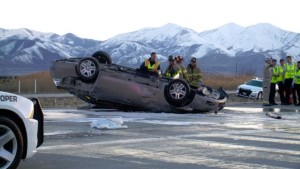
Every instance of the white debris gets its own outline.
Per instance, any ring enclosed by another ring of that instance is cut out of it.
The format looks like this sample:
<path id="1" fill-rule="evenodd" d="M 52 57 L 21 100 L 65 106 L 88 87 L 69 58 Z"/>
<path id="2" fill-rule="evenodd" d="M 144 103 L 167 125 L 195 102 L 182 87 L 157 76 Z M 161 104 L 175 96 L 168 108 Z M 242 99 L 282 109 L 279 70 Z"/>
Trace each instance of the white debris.
<path id="1" fill-rule="evenodd" d="M 103 129 L 124 129 L 129 128 L 125 125 L 121 125 L 123 124 L 123 118 L 121 117 L 117 117 L 119 118 L 100 118 L 95 121 L 92 122 L 91 125 L 92 128 Z"/>

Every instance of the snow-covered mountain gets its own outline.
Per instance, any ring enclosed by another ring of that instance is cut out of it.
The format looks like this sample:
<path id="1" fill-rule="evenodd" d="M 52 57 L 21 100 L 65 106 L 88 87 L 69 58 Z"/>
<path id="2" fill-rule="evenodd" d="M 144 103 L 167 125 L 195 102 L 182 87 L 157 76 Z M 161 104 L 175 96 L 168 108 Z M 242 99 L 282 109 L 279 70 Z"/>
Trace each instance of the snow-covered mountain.
<path id="1" fill-rule="evenodd" d="M 95 40 L 80 38 L 75 35 L 69 33 L 65 35 L 60 36 L 56 34 L 52 33 L 44 33 L 31 30 L 27 29 L 14 29 L 10 30 L 4 29 L 0 29 L 0 72 L 4 74 L 11 74 L 30 71 L 29 72 L 41 70 L 48 70 L 51 62 L 57 59 L 74 57 L 75 56 L 86 56 L 90 55 L 89 51 L 95 49 L 90 49 L 97 46 L 101 42 Z"/>
<path id="2" fill-rule="evenodd" d="M 231 23 L 210 31 L 203 32 L 199 34 L 201 38 L 205 39 L 208 43 L 212 43 L 221 46 L 225 48 L 231 53 L 236 55 L 236 53 L 241 52 L 253 51 L 254 52 L 261 52 L 279 50 L 283 50 L 294 55 L 299 55 L 300 51 L 295 49 L 299 49 L 299 42 L 299 38 L 300 34 L 295 33 L 282 30 L 270 24 L 259 24 L 251 26 L 245 28 L 235 24 Z"/>
<path id="3" fill-rule="evenodd" d="M 111 54 L 114 63 L 135 67 L 139 66 L 149 55 L 152 51 L 158 52 L 158 57 L 164 66 L 169 55 L 182 55 L 185 59 L 185 65 L 192 56 L 199 58 L 200 65 L 204 71 L 213 72 L 225 72 L 238 73 L 253 72 L 259 74 L 261 70 L 265 56 L 271 56 L 278 59 L 288 55 L 294 56 L 296 60 L 299 59 L 300 51 L 300 34 L 292 32 L 285 31 L 270 24 L 259 24 L 247 27 L 240 26 L 233 23 L 229 23 L 218 28 L 211 30 L 199 33 L 191 29 L 172 24 L 167 24 L 161 27 L 155 28 L 147 28 L 119 35 L 102 42 L 89 39 L 80 38 L 75 35 L 70 33 L 62 36 L 52 33 L 45 33 L 34 31 L 27 29 L 18 29 L 12 30 L 0 29 L 0 72 L 10 72 L 16 70 L 20 71 L 25 70 L 45 70 L 49 69 L 50 62 L 57 59 L 73 57 L 89 56 L 94 52 L 98 50 L 104 50 Z"/>

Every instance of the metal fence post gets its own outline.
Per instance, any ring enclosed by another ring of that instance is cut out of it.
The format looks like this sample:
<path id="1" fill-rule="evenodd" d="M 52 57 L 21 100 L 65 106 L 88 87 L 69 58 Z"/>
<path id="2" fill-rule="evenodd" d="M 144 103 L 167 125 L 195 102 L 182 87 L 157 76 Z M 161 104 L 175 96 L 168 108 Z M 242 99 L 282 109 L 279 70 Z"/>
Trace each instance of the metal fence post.
<path id="1" fill-rule="evenodd" d="M 20 95 L 21 91 L 21 83 L 19 79 L 18 84 L 18 92 Z"/>
<path id="2" fill-rule="evenodd" d="M 37 91 L 37 82 L 35 78 L 34 83 L 34 92 L 36 95 Z"/>

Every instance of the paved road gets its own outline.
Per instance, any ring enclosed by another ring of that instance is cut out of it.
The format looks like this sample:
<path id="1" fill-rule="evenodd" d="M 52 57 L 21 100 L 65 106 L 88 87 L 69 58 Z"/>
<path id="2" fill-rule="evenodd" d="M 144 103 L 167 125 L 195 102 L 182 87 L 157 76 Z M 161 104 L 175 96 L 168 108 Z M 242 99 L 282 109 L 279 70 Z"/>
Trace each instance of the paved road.
<path id="1" fill-rule="evenodd" d="M 45 98 L 50 97 L 59 97 L 57 98 L 64 97 L 73 97 L 75 96 L 69 93 L 45 93 L 43 94 L 21 94 L 22 96 L 30 98 L 31 97 L 36 97 L 38 98 L 43 97 L 47 97 Z M 235 91 L 226 91 L 227 94 L 234 94 L 237 92 Z"/>
<path id="2" fill-rule="evenodd" d="M 112 111 L 82 110 L 65 109 L 45 110 L 46 115 L 45 130 L 45 142 L 34 157 L 20 164 L 19 169 L 51 169 L 55 168 L 72 169 L 103 169 L 152 169 L 165 168 L 169 169 L 230 168 L 268 168 L 272 169 L 283 168 L 300 168 L 300 110 L 293 106 L 288 108 L 282 107 L 263 109 L 258 105 L 246 103 L 248 104 L 230 105 L 219 114 L 183 114 L 149 113 L 125 113 Z M 99 118 L 111 118 L 111 117 L 123 119 L 127 129 L 107 130 L 92 129 L 89 124 Z M 272 111 L 280 113 L 283 119 L 279 120 L 268 117 L 264 113 Z"/>

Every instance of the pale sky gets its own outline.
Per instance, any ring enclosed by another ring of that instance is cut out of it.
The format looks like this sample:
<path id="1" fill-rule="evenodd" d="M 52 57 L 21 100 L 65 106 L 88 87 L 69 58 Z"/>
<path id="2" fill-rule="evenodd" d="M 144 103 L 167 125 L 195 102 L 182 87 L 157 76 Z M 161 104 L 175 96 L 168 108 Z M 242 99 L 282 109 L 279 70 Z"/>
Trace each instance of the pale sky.
<path id="1" fill-rule="evenodd" d="M 244 26 L 248 26 L 260 23 L 269 23 L 286 30 L 300 33 L 300 0 L 2 0 L 0 8 L 0 28 L 10 29 L 25 28 L 43 32 L 52 32 L 62 35 L 66 33 L 73 33 L 80 37 L 101 40 L 105 40 L 118 34 L 125 33 L 148 27 L 158 27 L 168 23 L 173 23 L 185 27 L 190 28 L 198 32 L 216 28 L 225 24 L 232 22 Z"/>

